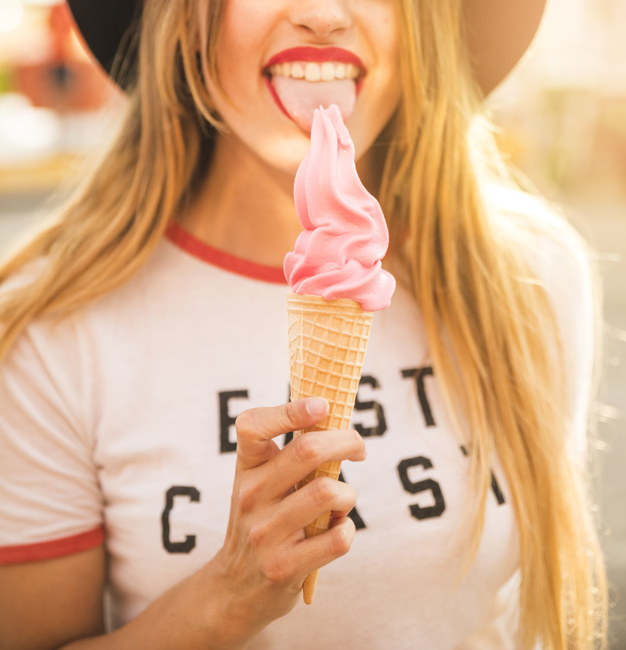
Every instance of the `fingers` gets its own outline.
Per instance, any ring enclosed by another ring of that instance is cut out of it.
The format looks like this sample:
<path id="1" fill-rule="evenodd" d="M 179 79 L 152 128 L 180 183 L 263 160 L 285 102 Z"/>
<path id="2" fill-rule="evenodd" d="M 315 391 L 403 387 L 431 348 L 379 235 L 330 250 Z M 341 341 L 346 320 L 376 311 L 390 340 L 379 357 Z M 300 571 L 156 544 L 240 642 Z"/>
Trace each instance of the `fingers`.
<path id="1" fill-rule="evenodd" d="M 366 459 L 366 449 L 364 439 L 355 431 L 326 430 L 309 432 L 295 439 L 267 463 L 246 472 L 245 480 L 239 480 L 235 494 L 237 506 L 243 513 L 249 513 L 261 508 L 280 503 L 293 492 L 293 487 L 325 462 L 336 460 L 351 460 L 358 461 Z M 318 515 L 332 509 L 341 513 L 341 507 L 326 504 L 323 508 L 307 519 L 305 514 L 301 526 L 306 525 Z M 317 480 L 310 482 L 313 490 L 319 490 L 328 485 Z M 328 479 L 330 485 L 337 485 L 337 481 Z M 305 496 L 309 494 L 306 487 L 301 490 Z"/>
<path id="2" fill-rule="evenodd" d="M 324 419 L 328 413 L 329 407 L 327 401 L 321 398 L 314 397 L 304 400 L 299 400 L 275 407 L 250 409 L 241 414 L 236 421 L 238 463 L 245 469 L 256 467 L 266 462 L 276 454 L 277 448 L 271 439 L 288 432 L 311 427 Z"/>
<path id="3" fill-rule="evenodd" d="M 355 490 L 349 485 L 327 477 L 319 477 L 302 488 L 292 493 L 273 508 L 271 516 L 265 519 L 252 529 L 250 535 L 255 546 L 259 547 L 264 544 L 275 546 L 300 535 L 302 529 L 323 514 L 331 511 L 334 519 L 338 520 L 346 516 L 355 505 L 357 496 Z"/>
<path id="4" fill-rule="evenodd" d="M 311 572 L 326 565 L 349 552 L 357 529 L 351 519 L 345 517 L 334 521 L 331 528 L 322 534 L 306 539 L 302 539 L 286 547 L 282 551 L 263 555 L 260 563 L 264 577 L 272 583 L 299 583 L 301 587 L 304 578 Z M 265 540 L 258 541 L 253 539 L 253 543 L 258 543 Z"/>
<path id="5" fill-rule="evenodd" d="M 329 430 L 309 432 L 294 439 L 272 461 L 268 469 L 275 478 L 274 482 L 269 486 L 273 489 L 273 493 L 268 494 L 268 498 L 279 498 L 287 488 L 296 484 L 322 464 L 329 461 L 341 461 L 345 460 L 358 461 L 364 460 L 367 455 L 365 440 L 354 430 Z"/>
<path id="6" fill-rule="evenodd" d="M 265 576 L 272 583 L 301 585 L 305 575 L 347 553 L 354 537 L 354 525 L 347 515 L 356 503 L 356 493 L 350 485 L 325 477 L 316 479 L 294 492 L 293 487 L 319 466 L 328 461 L 364 460 L 366 456 L 365 442 L 356 431 L 325 430 L 308 432 L 298 437 L 280 451 L 273 438 L 291 431 L 310 428 L 327 417 L 329 408 L 327 401 L 320 398 L 310 398 L 271 408 L 250 409 L 237 417 L 237 465 L 225 551 L 234 558 L 246 556 L 246 567 L 256 567 L 257 575 Z M 304 527 L 326 512 L 332 513 L 329 530 L 309 540 L 304 538 Z"/>
<path id="7" fill-rule="evenodd" d="M 347 516 L 334 521 L 331 528 L 324 533 L 304 540 L 295 546 L 292 552 L 294 564 L 305 570 L 305 576 L 317 569 L 326 565 L 348 553 L 354 540 L 356 529 L 354 522 Z"/>

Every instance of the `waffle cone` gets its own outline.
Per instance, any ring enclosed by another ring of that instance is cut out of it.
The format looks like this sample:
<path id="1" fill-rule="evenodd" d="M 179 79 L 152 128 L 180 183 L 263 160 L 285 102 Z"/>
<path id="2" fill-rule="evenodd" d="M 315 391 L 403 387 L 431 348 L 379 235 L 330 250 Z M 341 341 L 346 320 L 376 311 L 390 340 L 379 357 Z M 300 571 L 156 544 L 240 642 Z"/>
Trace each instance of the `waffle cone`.
<path id="1" fill-rule="evenodd" d="M 348 299 L 328 301 L 318 296 L 289 294 L 288 299 L 288 327 L 291 395 L 292 401 L 313 396 L 326 398 L 330 407 L 328 416 L 314 427 L 294 432 L 294 437 L 316 430 L 345 429 L 349 427 L 360 379 L 362 366 L 370 330 L 372 314 L 362 310 L 358 302 Z M 321 465 L 297 485 L 298 489 L 320 476 L 328 476 L 336 480 L 339 476 L 341 461 L 332 461 Z M 312 537 L 328 530 L 331 512 L 327 512 L 305 527 L 306 537 Z M 304 600 L 308 605 L 312 602 L 319 573 L 319 569 L 307 576 L 304 585 Z"/>

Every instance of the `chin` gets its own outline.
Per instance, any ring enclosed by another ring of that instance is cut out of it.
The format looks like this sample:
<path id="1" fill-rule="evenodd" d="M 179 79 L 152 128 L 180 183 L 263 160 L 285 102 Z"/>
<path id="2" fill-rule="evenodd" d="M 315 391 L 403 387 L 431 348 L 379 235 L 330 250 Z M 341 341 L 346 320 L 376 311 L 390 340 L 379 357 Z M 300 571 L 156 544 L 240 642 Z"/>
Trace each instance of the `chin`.
<path id="1" fill-rule="evenodd" d="M 262 152 L 260 152 L 262 159 L 266 161 L 271 166 L 284 173 L 294 177 L 299 166 L 310 147 L 310 136 L 301 131 L 297 136 L 286 138 L 278 138 Z"/>
<path id="2" fill-rule="evenodd" d="M 360 115 L 353 115 L 346 123 L 355 148 L 355 158 L 357 162 L 367 153 L 378 136 L 380 130 L 376 129 L 368 128 L 367 123 Z"/>

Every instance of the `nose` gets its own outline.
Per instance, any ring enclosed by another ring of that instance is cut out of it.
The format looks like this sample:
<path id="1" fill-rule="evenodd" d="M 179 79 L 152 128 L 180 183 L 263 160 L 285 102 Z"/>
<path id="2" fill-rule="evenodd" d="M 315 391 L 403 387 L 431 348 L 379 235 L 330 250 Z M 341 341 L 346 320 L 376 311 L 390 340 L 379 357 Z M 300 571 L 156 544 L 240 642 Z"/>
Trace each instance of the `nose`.
<path id="1" fill-rule="evenodd" d="M 327 37 L 339 31 L 343 31 L 351 26 L 352 17 L 345 0 L 293 0 L 291 4 L 290 17 L 292 24 L 316 36 Z"/>

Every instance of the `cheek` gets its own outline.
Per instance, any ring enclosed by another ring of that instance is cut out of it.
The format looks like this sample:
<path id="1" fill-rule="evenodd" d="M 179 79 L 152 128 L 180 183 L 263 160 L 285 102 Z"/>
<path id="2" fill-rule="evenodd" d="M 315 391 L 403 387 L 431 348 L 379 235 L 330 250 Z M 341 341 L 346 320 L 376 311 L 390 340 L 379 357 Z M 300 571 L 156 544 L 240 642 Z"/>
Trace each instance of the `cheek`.
<path id="1" fill-rule="evenodd" d="M 394 24 L 389 31 L 389 38 L 386 42 L 386 47 L 382 54 L 384 59 L 380 83 L 381 101 L 389 113 L 393 113 L 400 103 L 402 95 L 402 87 L 400 57 L 399 45 L 397 35 L 397 31 Z"/>
<path id="2" fill-rule="evenodd" d="M 397 2 L 389 2 L 384 0 L 381 2 L 375 2 L 376 6 L 376 10 L 370 11 L 368 18 L 369 32 L 373 46 L 377 48 L 382 58 L 389 62 L 397 63 L 399 59 L 400 25 L 399 7 Z"/>
<path id="3" fill-rule="evenodd" d="M 398 22 L 395 15 L 387 12 L 381 18 L 377 32 L 377 39 L 381 53 L 381 57 L 394 74 L 394 80 L 399 86 L 400 40 Z"/>
<path id="4" fill-rule="evenodd" d="M 216 61 L 220 79 L 221 85 L 229 99 L 237 104 L 237 96 L 250 85 L 250 80 L 250 72 L 251 68 L 250 63 L 250 54 L 246 45 L 249 41 L 236 39 L 235 41 L 231 41 L 227 38 L 222 38 L 218 44 Z"/>
<path id="5" fill-rule="evenodd" d="M 258 5 L 262 3 L 245 0 L 231 0 L 226 4 L 217 44 L 217 65 L 222 86 L 232 100 L 236 99 L 236 95 L 250 87 L 250 83 L 258 83 L 262 81 L 261 72 L 264 38 L 270 28 L 269 23 L 269 17 Z"/>
<path id="6" fill-rule="evenodd" d="M 359 5 L 362 11 L 360 15 L 360 23 L 367 45 L 374 55 L 375 67 L 375 79 L 372 80 L 377 90 L 377 103 L 387 105 L 391 103 L 395 105 L 399 99 L 401 86 L 400 75 L 400 54 L 399 19 L 397 13 L 396 3 L 389 0 L 360 0 L 363 4 Z"/>

